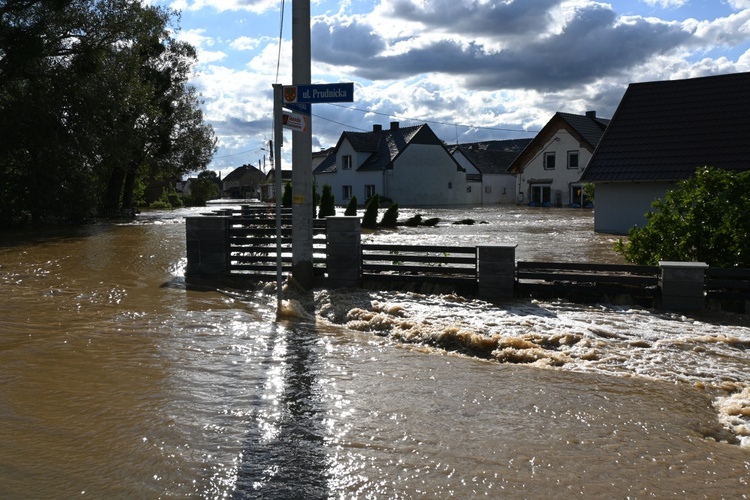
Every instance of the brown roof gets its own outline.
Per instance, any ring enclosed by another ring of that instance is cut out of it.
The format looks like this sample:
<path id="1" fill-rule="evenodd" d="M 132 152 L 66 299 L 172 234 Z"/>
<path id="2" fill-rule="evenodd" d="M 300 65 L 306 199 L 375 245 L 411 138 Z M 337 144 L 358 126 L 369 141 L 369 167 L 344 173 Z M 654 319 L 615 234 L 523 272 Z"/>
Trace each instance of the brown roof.
<path id="1" fill-rule="evenodd" d="M 581 180 L 586 182 L 607 181 L 675 181 L 689 178 L 698 167 L 709 166 L 730 170 L 750 170 L 750 73 L 733 74 L 678 80 L 637 83 L 629 85 L 605 133 L 587 166 Z"/>

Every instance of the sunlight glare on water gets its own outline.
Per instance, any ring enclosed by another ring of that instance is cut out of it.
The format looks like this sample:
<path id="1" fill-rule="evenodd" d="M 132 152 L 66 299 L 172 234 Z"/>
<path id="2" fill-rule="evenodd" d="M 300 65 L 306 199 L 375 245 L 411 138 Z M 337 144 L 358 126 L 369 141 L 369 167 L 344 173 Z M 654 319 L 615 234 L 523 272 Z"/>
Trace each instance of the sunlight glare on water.
<path id="1" fill-rule="evenodd" d="M 745 317 L 726 315 L 696 318 L 629 307 L 575 305 L 560 301 L 517 301 L 500 307 L 458 296 L 394 292 L 317 290 L 309 296 L 290 295 L 277 322 L 273 287 L 238 290 L 185 283 L 184 212 L 144 214 L 136 223 L 61 230 L 45 235 L 16 234 L 0 243 L 0 446 L 0 498 L 54 498 L 84 495 L 96 498 L 306 498 L 519 497 L 669 497 L 746 498 L 750 479 L 750 393 L 748 387 L 750 332 Z M 560 249 L 562 261 L 600 257 L 614 263 L 609 239 L 592 236 L 590 212 L 512 209 L 504 212 L 482 208 L 467 216 L 486 223 L 367 234 L 364 238 L 410 242 L 517 242 L 519 258 L 541 258 Z M 465 219 L 463 211 L 432 211 L 446 221 Z"/>

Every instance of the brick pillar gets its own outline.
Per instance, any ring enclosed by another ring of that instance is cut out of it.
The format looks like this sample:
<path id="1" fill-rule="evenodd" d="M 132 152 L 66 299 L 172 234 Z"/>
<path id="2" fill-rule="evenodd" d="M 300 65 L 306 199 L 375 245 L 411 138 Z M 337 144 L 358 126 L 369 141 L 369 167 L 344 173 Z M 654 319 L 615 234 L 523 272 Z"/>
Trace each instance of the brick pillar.
<path id="1" fill-rule="evenodd" d="M 187 263 L 185 274 L 202 276 L 221 275 L 227 272 L 229 268 L 229 239 L 228 235 L 229 217 L 221 216 L 198 216 L 186 218 L 186 237 Z"/>
<path id="2" fill-rule="evenodd" d="M 699 311 L 705 308 L 705 272 L 708 267 L 707 263 L 697 262 L 685 262 L 659 261 L 660 273 L 659 284 L 661 291 L 661 307 L 668 310 L 681 311 Z"/>
<path id="3" fill-rule="evenodd" d="M 511 300 L 515 297 L 515 250 L 518 245 L 477 245 L 478 268 L 478 298 L 490 302 L 497 302 Z"/>
<path id="4" fill-rule="evenodd" d="M 361 225 L 360 218 L 355 216 L 326 217 L 327 255 L 326 259 L 327 271 L 327 287 L 332 288 L 354 288 L 361 287 Z"/>

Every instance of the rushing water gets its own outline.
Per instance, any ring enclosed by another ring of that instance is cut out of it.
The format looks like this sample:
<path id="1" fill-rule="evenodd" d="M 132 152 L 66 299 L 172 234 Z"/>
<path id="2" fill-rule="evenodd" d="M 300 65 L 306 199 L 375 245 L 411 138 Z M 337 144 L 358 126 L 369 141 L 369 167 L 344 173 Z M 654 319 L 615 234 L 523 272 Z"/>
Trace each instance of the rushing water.
<path id="1" fill-rule="evenodd" d="M 747 498 L 750 487 L 750 329 L 747 316 L 688 317 L 631 307 L 583 306 L 562 302 L 519 301 L 499 307 L 450 295 L 432 296 L 398 292 L 317 291 L 309 296 L 289 293 L 282 321 L 276 321 L 274 290 L 219 290 L 186 285 L 183 275 L 185 243 L 184 212 L 144 214 L 133 224 L 106 224 L 51 232 L 2 235 L 0 249 L 0 498 L 313 498 L 512 497 Z M 590 211 L 510 209 L 420 212 L 446 221 L 435 228 L 398 229 L 365 238 L 415 242 L 518 243 L 517 258 L 619 262 L 607 237 L 593 235 Z M 468 217 L 487 224 L 453 225 L 448 222 Z"/>

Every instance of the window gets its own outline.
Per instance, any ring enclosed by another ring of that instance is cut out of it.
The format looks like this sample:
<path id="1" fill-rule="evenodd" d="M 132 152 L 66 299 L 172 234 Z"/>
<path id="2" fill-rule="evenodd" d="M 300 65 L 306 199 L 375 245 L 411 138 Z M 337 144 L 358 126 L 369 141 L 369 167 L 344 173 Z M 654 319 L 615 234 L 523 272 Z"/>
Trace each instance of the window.
<path id="1" fill-rule="evenodd" d="M 344 170 L 348 170 L 352 168 L 352 156 L 350 155 L 346 155 L 342 156 L 342 169 Z"/>
<path id="2" fill-rule="evenodd" d="M 467 186 L 466 191 L 467 193 L 471 193 L 472 188 L 470 187 L 472 186 Z"/>
<path id="3" fill-rule="evenodd" d="M 567 154 L 568 165 L 566 166 L 570 169 L 577 169 L 579 166 L 579 153 L 576 149 L 576 151 L 568 151 Z"/>
<path id="4" fill-rule="evenodd" d="M 375 185 L 365 185 L 364 189 L 364 193 L 365 195 L 363 199 L 368 200 L 373 197 L 376 193 L 375 189 Z"/>
<path id="5" fill-rule="evenodd" d="M 571 192 L 570 193 L 571 207 L 576 208 L 593 208 L 593 204 L 589 198 L 588 198 L 582 185 L 579 184 L 575 184 L 570 187 Z"/>
<path id="6" fill-rule="evenodd" d="M 342 187 L 342 199 L 347 200 L 351 199 L 352 195 L 352 186 L 350 185 L 345 185 L 343 186 Z"/>
<path id="7" fill-rule="evenodd" d="M 551 206 L 551 185 L 531 185 L 531 195 L 530 206 Z"/>
<path id="8" fill-rule="evenodd" d="M 555 152 L 545 152 L 544 155 L 544 169 L 551 170 L 555 169 Z"/>
<path id="9" fill-rule="evenodd" d="M 449 182 L 448 185 L 448 189 L 452 189 L 452 182 Z"/>
<path id="10" fill-rule="evenodd" d="M 492 187 L 490 186 L 485 186 L 484 188 L 484 192 L 488 194 L 492 192 Z"/>

